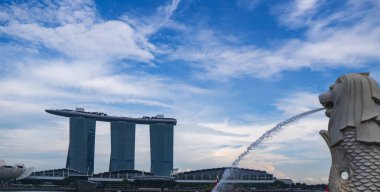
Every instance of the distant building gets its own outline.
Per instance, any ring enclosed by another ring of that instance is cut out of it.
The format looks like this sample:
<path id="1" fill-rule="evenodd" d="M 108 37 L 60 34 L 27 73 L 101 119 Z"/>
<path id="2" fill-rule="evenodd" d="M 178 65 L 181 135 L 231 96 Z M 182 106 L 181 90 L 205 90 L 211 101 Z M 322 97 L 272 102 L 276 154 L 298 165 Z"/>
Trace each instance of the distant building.
<path id="1" fill-rule="evenodd" d="M 293 180 L 291 179 L 277 179 L 277 180 L 282 182 L 290 186 L 291 185 L 293 184 Z"/>
<path id="2" fill-rule="evenodd" d="M 118 170 L 116 171 L 108 172 L 98 173 L 91 176 L 92 180 L 97 180 L 105 178 L 114 179 L 133 179 L 137 177 L 152 176 L 153 174 L 154 173 L 141 171 L 135 170 Z"/>
<path id="3" fill-rule="evenodd" d="M 229 178 L 223 181 L 224 185 L 226 191 L 253 191 L 253 189 L 262 189 L 275 188 L 276 184 L 276 179 L 273 175 L 263 171 L 251 169 L 238 168 L 234 168 Z M 223 178 L 223 174 L 226 169 L 230 169 L 227 167 L 223 167 L 221 168 L 214 168 L 197 170 L 185 172 L 178 173 L 172 175 L 175 179 L 179 188 L 188 190 L 189 191 L 205 191 L 203 190 L 211 191 L 215 187 L 216 183 L 221 181 Z"/>
<path id="4" fill-rule="evenodd" d="M 79 171 L 77 170 L 66 168 L 61 168 L 59 169 L 53 169 L 49 170 L 37 171 L 33 172 L 27 179 L 44 180 L 62 180 L 67 177 L 74 176 L 87 176 L 87 174 Z"/>
<path id="5" fill-rule="evenodd" d="M 165 118 L 163 114 L 152 117 L 145 116 L 138 118 L 114 116 L 110 116 L 101 112 L 86 112 L 82 107 L 75 110 L 64 109 L 60 110 L 48 109 L 45 112 L 70 118 L 70 140 L 68 154 L 66 164 L 66 168 L 77 170 L 90 175 L 94 169 L 95 132 L 96 121 L 103 121 L 111 123 L 111 154 L 110 158 L 109 171 L 112 172 L 119 170 L 133 170 L 135 162 L 135 132 L 136 124 L 146 124 L 150 126 L 151 165 L 151 171 L 154 175 L 163 176 L 169 176 L 173 167 L 173 133 L 177 120 L 173 118 Z"/>
<path id="6" fill-rule="evenodd" d="M 131 122 L 113 121 L 111 124 L 111 153 L 109 169 L 110 172 L 120 170 L 124 170 L 128 169 L 133 170 L 135 162 L 135 134 L 136 124 Z"/>
<path id="7" fill-rule="evenodd" d="M 178 182 L 195 182 L 193 183 L 200 182 L 214 182 L 218 179 L 221 179 L 225 170 L 229 167 L 221 167 L 223 168 L 218 168 L 204 169 L 185 172 L 181 172 L 173 175 Z M 256 170 L 252 169 L 238 168 L 234 168 L 232 172 L 231 176 L 228 180 L 235 182 L 246 183 L 252 182 L 253 183 L 272 183 L 277 179 L 273 175 L 268 173 L 265 171 Z"/>
<path id="8" fill-rule="evenodd" d="M 61 185 L 61 181 L 76 180 L 81 180 L 89 183 L 94 182 L 98 183 L 104 186 L 122 186 L 122 182 L 127 183 L 124 181 L 128 180 L 128 188 L 132 182 L 132 186 L 136 187 L 132 190 L 139 191 L 144 189 L 136 189 L 140 187 L 144 188 L 171 184 L 175 185 L 178 191 L 209 191 L 215 187 L 215 184 L 222 179 L 224 171 L 229 168 L 223 167 L 219 168 L 204 169 L 185 172 L 175 173 L 171 177 L 154 175 L 154 173 L 135 170 L 120 170 L 109 172 L 104 172 L 91 175 L 75 170 L 66 168 L 41 171 L 35 172 L 25 180 L 26 183 L 45 182 Z M 279 183 L 273 175 L 263 171 L 251 169 L 238 168 L 234 168 L 232 172 L 231 177 L 223 182 L 226 191 L 251 191 L 254 189 L 278 189 Z"/>
<path id="9" fill-rule="evenodd" d="M 84 173 L 93 173 L 94 167 L 95 138 L 96 121 L 92 119 L 81 117 L 70 117 L 70 139 L 68 152 L 66 164 L 66 168 L 68 168 L 80 171 Z"/>
<path id="10" fill-rule="evenodd" d="M 173 142 L 174 134 L 173 136 L 174 129 L 174 125 L 157 123 L 159 124 L 150 124 L 150 140 L 151 166 L 151 170 L 155 175 L 162 176 L 169 176 L 173 168 Z"/>
<path id="11" fill-rule="evenodd" d="M 5 163 L 5 161 L 1 160 L 0 161 L 0 180 L 19 180 L 23 179 L 27 177 L 33 172 L 34 168 L 28 168 L 28 169 L 22 164 L 21 163 L 19 164 L 10 165 Z"/>

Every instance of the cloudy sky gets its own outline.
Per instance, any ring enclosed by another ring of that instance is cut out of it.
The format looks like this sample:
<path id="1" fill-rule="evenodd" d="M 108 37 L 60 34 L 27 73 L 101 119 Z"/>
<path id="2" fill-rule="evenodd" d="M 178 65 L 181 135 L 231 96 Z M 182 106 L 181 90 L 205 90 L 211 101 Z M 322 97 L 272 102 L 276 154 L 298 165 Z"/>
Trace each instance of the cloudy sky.
<path id="1" fill-rule="evenodd" d="M 177 118 L 178 124 L 175 129 L 174 167 L 183 170 L 228 166 L 253 141 L 278 122 L 301 112 L 320 107 L 317 96 L 326 90 L 339 75 L 352 72 L 370 72 L 375 79 L 380 79 L 380 1 L 376 0 L 234 0 L 179 0 L 167 1 L 145 0 L 113 1 L 69 1 L 0 1 L 0 158 L 8 162 L 22 162 L 39 170 L 65 167 L 68 144 L 68 119 L 44 113 L 44 109 L 82 107 L 90 111 L 99 111 L 114 115 L 141 117 L 159 114 Z M 291 178 L 297 181 L 311 183 L 327 182 L 331 156 L 318 131 L 327 128 L 327 118 L 320 112 L 292 124 L 262 145 L 243 160 L 241 167 L 265 170 L 280 178 Z M 110 147 L 109 123 L 97 122 L 95 170 L 101 172 L 108 170 Z M 137 126 L 136 169 L 150 171 L 148 126 Z"/>

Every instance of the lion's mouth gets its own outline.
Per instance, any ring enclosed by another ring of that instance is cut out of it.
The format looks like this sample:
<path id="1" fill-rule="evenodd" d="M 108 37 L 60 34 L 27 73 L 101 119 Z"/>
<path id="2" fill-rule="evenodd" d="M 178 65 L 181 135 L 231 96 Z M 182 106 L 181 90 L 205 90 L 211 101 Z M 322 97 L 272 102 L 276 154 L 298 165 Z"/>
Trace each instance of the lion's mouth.
<path id="1" fill-rule="evenodd" d="M 326 101 L 328 102 L 325 102 L 323 106 L 326 108 L 325 115 L 326 113 L 326 116 L 330 117 L 333 111 L 334 105 L 334 103 L 332 102 Z"/>
<path id="2" fill-rule="evenodd" d="M 327 93 L 326 93 L 319 95 L 319 100 L 323 107 L 327 108 L 326 109 L 325 113 L 327 117 L 331 117 L 333 111 L 334 105 L 331 93 L 329 92 Z"/>

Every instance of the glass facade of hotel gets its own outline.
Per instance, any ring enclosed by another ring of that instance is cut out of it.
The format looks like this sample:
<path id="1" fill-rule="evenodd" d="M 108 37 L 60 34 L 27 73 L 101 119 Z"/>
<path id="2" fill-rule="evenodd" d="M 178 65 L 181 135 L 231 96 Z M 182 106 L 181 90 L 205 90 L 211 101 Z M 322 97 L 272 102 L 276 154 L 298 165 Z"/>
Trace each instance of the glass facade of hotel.
<path id="1" fill-rule="evenodd" d="M 173 168 L 173 139 L 174 125 L 157 123 L 158 124 L 150 124 L 150 142 L 151 164 L 151 171 L 154 175 L 165 176 L 169 176 Z"/>
<path id="2" fill-rule="evenodd" d="M 66 168 L 77 170 L 89 174 L 93 173 L 94 167 L 95 138 L 96 124 L 96 120 L 80 117 L 70 117 L 70 139 L 67 159 L 66 164 Z"/>
<path id="3" fill-rule="evenodd" d="M 123 170 L 127 169 L 132 170 L 134 169 L 135 157 L 135 134 L 136 124 L 131 122 L 116 121 L 111 123 L 111 153 L 109 169 L 110 172 L 114 171 Z"/>

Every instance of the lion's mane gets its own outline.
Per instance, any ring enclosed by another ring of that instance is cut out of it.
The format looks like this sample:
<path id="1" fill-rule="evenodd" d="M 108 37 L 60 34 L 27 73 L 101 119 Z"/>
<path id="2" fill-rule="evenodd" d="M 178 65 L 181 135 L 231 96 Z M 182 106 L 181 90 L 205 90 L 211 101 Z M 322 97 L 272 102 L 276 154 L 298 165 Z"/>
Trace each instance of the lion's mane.
<path id="1" fill-rule="evenodd" d="M 364 142 L 373 142 L 380 143 L 380 125 L 379 127 L 380 120 L 379 111 L 380 95 L 380 89 L 376 81 L 369 76 L 369 74 L 348 74 L 339 77 L 334 85 L 332 90 L 333 94 L 334 111 L 332 112 L 329 124 L 330 141 L 332 146 L 342 141 L 343 136 L 342 131 L 348 127 L 355 127 L 357 134 L 357 140 Z"/>

